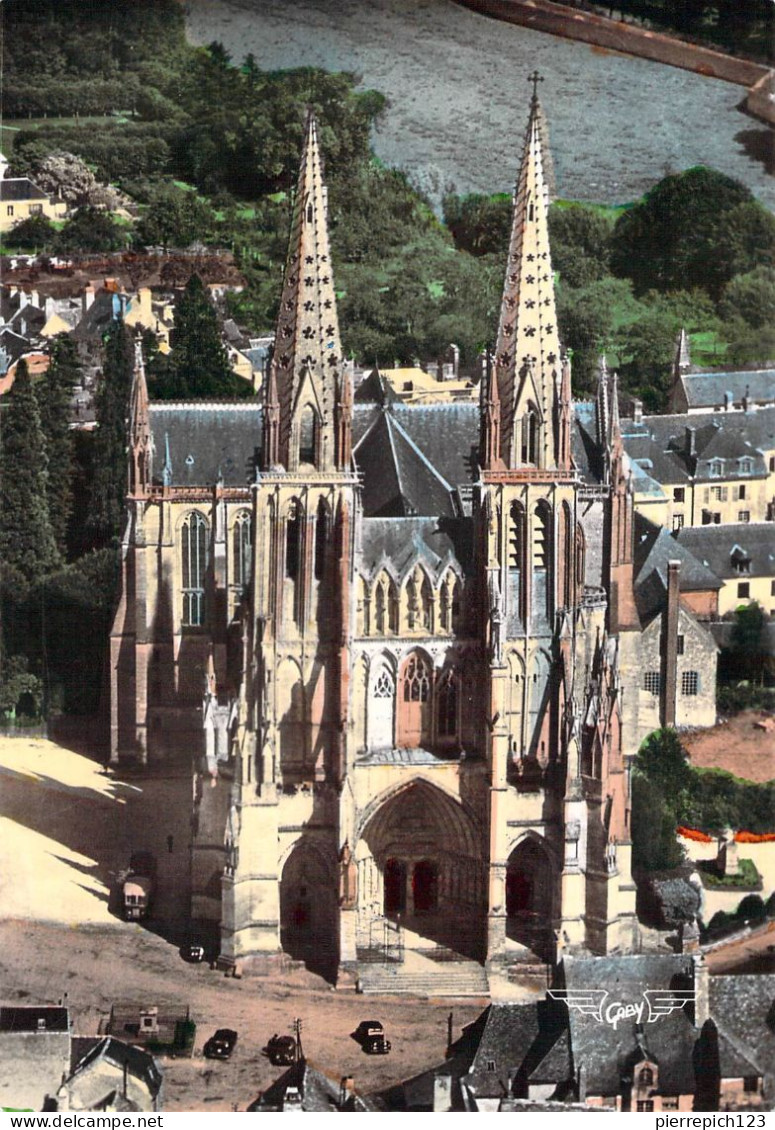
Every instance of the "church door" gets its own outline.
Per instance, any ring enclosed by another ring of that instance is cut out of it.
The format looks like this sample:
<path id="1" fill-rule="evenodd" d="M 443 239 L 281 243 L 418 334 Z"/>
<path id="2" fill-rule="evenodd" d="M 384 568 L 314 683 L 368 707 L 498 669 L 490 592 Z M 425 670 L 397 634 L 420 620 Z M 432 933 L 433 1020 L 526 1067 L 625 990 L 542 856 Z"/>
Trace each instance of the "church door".
<path id="1" fill-rule="evenodd" d="M 404 862 L 392 858 L 387 860 L 384 875 L 384 914 L 389 916 L 404 912 L 406 903 L 406 886 L 407 870 Z"/>
<path id="2" fill-rule="evenodd" d="M 436 910 L 438 899 L 438 870 L 436 864 L 427 860 L 416 862 L 413 870 L 412 879 L 413 907 L 415 914 L 426 913 Z"/>

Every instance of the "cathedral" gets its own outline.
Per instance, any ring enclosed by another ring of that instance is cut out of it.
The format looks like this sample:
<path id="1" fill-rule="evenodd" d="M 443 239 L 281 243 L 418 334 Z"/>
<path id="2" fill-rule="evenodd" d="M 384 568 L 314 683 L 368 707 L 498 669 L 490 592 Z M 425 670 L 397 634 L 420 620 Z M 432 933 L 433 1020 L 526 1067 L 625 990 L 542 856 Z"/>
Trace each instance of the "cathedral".
<path id="1" fill-rule="evenodd" d="M 474 963 L 493 974 L 552 965 L 562 954 L 634 953 L 640 947 L 631 864 L 629 767 L 641 741 L 652 729 L 712 711 L 712 686 L 684 701 L 686 666 L 715 649 L 681 585 L 681 559 L 665 559 L 639 595 L 632 467 L 622 445 L 616 378 L 601 364 L 597 398 L 579 406 L 572 401 L 570 361 L 559 339 L 548 231 L 548 170 L 542 109 L 533 95 L 518 174 L 497 344 L 484 365 L 479 403 L 399 404 L 377 369 L 356 389 L 342 352 L 327 228 L 327 201 L 314 118 L 308 118 L 272 362 L 261 402 L 150 403 L 138 355 L 130 418 L 128 522 L 123 548 L 123 591 L 112 634 L 112 757 L 159 763 L 186 750 L 194 755 L 190 918 L 217 931 L 224 964 L 260 965 L 284 952 L 304 961 L 330 961 L 339 976 L 357 978 L 372 962 L 423 958 Z M 656 680 L 644 689 L 643 670 L 653 668 Z"/>

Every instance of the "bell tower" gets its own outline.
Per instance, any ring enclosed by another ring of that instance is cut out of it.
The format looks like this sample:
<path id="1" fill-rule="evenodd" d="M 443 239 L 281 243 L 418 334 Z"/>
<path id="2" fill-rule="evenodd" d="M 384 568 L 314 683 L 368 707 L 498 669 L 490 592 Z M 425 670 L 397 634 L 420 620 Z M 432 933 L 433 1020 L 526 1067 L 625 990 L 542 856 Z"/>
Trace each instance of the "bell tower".
<path id="1" fill-rule="evenodd" d="M 513 201 L 513 216 L 495 356 L 488 368 L 482 402 L 480 451 L 483 462 L 477 502 L 480 527 L 480 557 L 487 603 L 483 613 L 488 673 L 486 709 L 491 776 L 488 958 L 493 965 L 555 960 L 556 942 L 570 903 L 574 903 L 574 941 L 583 944 L 584 885 L 579 854 L 580 820 L 566 820 L 565 788 L 569 748 L 574 748 L 573 710 L 577 621 L 584 567 L 578 552 L 577 484 L 570 449 L 572 411 L 569 360 L 561 352 L 549 242 L 546 129 L 537 91 L 540 76 L 534 74 L 529 116 Z M 566 842 L 566 832 L 575 838 L 572 852 Z"/>
<path id="2" fill-rule="evenodd" d="M 292 230 L 276 332 L 275 352 L 265 386 L 260 466 L 253 489 L 253 527 L 255 531 L 251 606 L 239 733 L 240 754 L 228 831 L 229 864 L 223 882 L 223 952 L 232 958 L 280 951 L 282 923 L 309 924 L 316 914 L 326 917 L 310 935 L 336 936 L 337 907 L 313 891 L 327 883 L 326 866 L 335 868 L 339 849 L 339 785 L 347 771 L 350 650 L 349 604 L 352 569 L 352 526 L 357 482 L 351 460 L 352 377 L 341 351 L 327 224 L 327 202 L 315 117 L 308 115 L 293 213 Z"/>

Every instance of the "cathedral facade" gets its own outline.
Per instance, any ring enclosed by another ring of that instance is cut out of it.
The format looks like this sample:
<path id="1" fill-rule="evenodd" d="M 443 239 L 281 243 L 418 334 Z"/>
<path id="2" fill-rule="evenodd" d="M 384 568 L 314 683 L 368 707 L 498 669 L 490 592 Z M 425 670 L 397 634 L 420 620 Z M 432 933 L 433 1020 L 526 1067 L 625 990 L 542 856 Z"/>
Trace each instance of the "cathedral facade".
<path id="1" fill-rule="evenodd" d="M 660 670 L 657 723 L 673 724 L 683 658 L 676 653 L 679 629 L 707 639 L 680 595 L 680 563 L 671 562 L 663 596 L 643 623 L 636 592 L 632 476 L 620 436 L 616 380 L 601 367 L 599 392 L 581 427 L 571 395 L 570 363 L 559 341 L 547 221 L 548 202 L 541 108 L 533 97 L 518 177 L 498 337 L 477 404 L 398 405 L 376 369 L 356 391 L 342 355 L 327 229 L 326 197 L 314 119 L 307 126 L 273 360 L 261 403 L 149 403 L 139 358 L 131 413 L 129 519 L 124 545 L 123 593 L 112 636 L 112 751 L 155 762 L 186 748 L 194 753 L 191 919 L 217 925 L 224 962 L 288 953 L 355 972 L 362 963 L 414 951 L 498 968 L 554 962 L 560 951 L 579 953 L 633 952 L 639 943 L 631 865 L 629 763 L 654 721 L 654 693 L 640 687 L 643 642 L 650 634 Z"/>

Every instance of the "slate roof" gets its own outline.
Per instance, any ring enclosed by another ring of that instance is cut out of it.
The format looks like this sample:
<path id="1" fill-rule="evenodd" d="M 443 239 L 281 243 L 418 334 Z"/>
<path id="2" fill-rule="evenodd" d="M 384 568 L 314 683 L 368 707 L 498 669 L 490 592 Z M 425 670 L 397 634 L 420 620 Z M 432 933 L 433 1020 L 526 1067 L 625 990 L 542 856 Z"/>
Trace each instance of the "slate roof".
<path id="1" fill-rule="evenodd" d="M 572 1080 L 573 1073 L 567 1036 L 563 1041 L 563 1033 L 568 1030 L 565 1006 L 549 999 L 522 1005 L 491 1005 L 484 1031 L 465 1083 L 480 1097 L 505 1096 L 526 1089 L 527 1080 L 554 1082 L 561 1085 Z M 550 1077 L 541 1066 L 550 1060 L 559 1073 Z"/>
<path id="2" fill-rule="evenodd" d="M 695 558 L 721 578 L 728 579 L 749 576 L 775 576 L 775 525 L 771 523 L 736 523 L 731 524 L 685 527 L 673 535 L 678 544 L 690 551 Z M 743 574 L 734 568 L 734 562 L 741 559 L 750 559 L 750 568 Z"/>
<path id="3" fill-rule="evenodd" d="M 450 564 L 456 564 L 461 572 L 469 573 L 473 565 L 472 540 L 472 521 L 466 518 L 438 518 L 415 517 L 411 518 L 367 518 L 363 521 L 361 541 L 358 561 L 361 571 L 371 576 L 384 564 L 389 564 L 396 580 L 401 580 L 419 559 L 432 574 L 437 576 Z"/>
<path id="4" fill-rule="evenodd" d="M 723 470 L 725 479 L 741 474 L 736 462 L 739 458 L 748 457 L 753 460 L 752 474 L 760 476 L 767 471 L 760 452 L 775 450 L 775 407 L 750 412 L 679 414 L 659 416 L 644 416 L 639 424 L 625 417 L 621 421 L 622 433 L 626 452 L 634 459 L 649 459 L 652 465 L 648 472 L 660 482 L 679 485 L 693 475 L 702 481 L 712 481 L 709 471 L 709 460 L 714 457 L 729 461 Z M 691 457 L 688 452 L 687 427 L 693 432 L 695 454 Z"/>
<path id="5" fill-rule="evenodd" d="M 162 1085 L 162 1074 L 153 1056 L 143 1050 L 109 1036 L 94 1041 L 92 1046 L 75 1064 L 72 1071 L 73 1076 L 86 1070 L 102 1059 L 106 1060 L 121 1068 L 125 1066 L 130 1074 L 144 1082 L 153 1098 L 157 1095 Z"/>
<path id="6" fill-rule="evenodd" d="M 734 974 L 711 976 L 709 980 L 710 1012 L 720 1031 L 747 1058 L 753 1061 L 764 1075 L 766 1092 L 771 1097 L 775 1088 L 775 973 L 771 974 L 739 975 Z"/>
<path id="7" fill-rule="evenodd" d="M 726 395 L 730 393 L 733 403 L 739 404 L 747 394 L 752 402 L 775 401 L 775 369 L 764 370 L 684 374 L 681 379 L 689 408 L 705 406 L 723 408 L 726 402 Z"/>
<path id="8" fill-rule="evenodd" d="M 719 590 L 723 584 L 719 577 L 691 552 L 689 547 L 674 539 L 666 529 L 651 522 L 636 511 L 634 517 L 634 569 L 636 604 L 643 623 L 663 607 L 667 584 L 668 561 L 680 560 L 679 588 L 681 592 Z"/>
<path id="9" fill-rule="evenodd" d="M 609 994 L 605 1004 L 615 1001 L 636 1004 L 642 1001 L 644 989 L 693 987 L 693 970 L 691 958 L 669 955 L 637 955 L 626 957 L 598 957 L 594 961 L 566 959 L 564 965 L 567 989 L 605 989 Z M 587 1095 L 613 1096 L 620 1092 L 622 1079 L 639 1056 L 634 1019 L 622 1020 L 615 1028 L 571 1007 L 568 1017 L 575 1063 L 585 1067 Z M 678 1009 L 645 1026 L 645 1044 L 650 1058 L 659 1065 L 659 1092 L 667 1095 L 694 1094 L 693 1054 L 698 1035 L 686 1010 Z"/>
<path id="10" fill-rule="evenodd" d="M 340 1111 L 340 1085 L 315 1068 L 307 1060 L 303 1060 L 293 1065 L 277 1079 L 270 1086 L 247 1110 L 253 1112 L 281 1110 L 288 1086 L 298 1088 L 302 1099 L 301 1107 L 304 1112 L 332 1113 Z M 371 1103 L 356 1093 L 351 1091 L 346 1103 L 345 1112 L 365 1112 L 375 1109 Z"/>
<path id="11" fill-rule="evenodd" d="M 44 1021 L 46 1032 L 69 1032 L 69 1016 L 67 1008 L 56 1006 L 7 1006 L 0 1008 L 0 1032 L 35 1032 L 39 1030 L 39 1021 Z"/>
<path id="12" fill-rule="evenodd" d="M 596 407 L 594 402 L 576 402 L 575 407 L 574 427 L 571 436 L 572 458 L 584 482 L 591 485 L 600 483 L 603 478 L 603 464 L 596 438 Z"/>
<path id="13" fill-rule="evenodd" d="M 184 403 L 158 402 L 150 404 L 150 419 L 153 443 L 153 482 L 161 484 L 166 457 L 169 450 L 173 486 L 213 486 L 221 475 L 225 486 L 244 486 L 253 481 L 262 438 L 262 413 L 258 401 L 236 402 L 188 402 Z"/>
<path id="14" fill-rule="evenodd" d="M 0 201 L 5 202 L 32 200 L 49 200 L 49 195 L 27 178 L 21 177 L 19 178 L 5 178 L 0 181 Z"/>
<path id="15" fill-rule="evenodd" d="M 470 1024 L 465 1027 L 460 1037 L 448 1050 L 448 1055 L 443 1063 L 402 1082 L 377 1096 L 383 1106 L 392 1111 L 407 1109 L 420 1111 L 433 1109 L 434 1079 L 440 1075 L 449 1075 L 452 1081 L 451 1098 L 454 1110 L 464 1110 L 464 1102 L 459 1081 L 468 1074 L 478 1048 L 491 1011 L 494 1006 L 490 1005 Z"/>
<path id="16" fill-rule="evenodd" d="M 456 513 L 451 484 L 445 480 L 429 459 L 412 440 L 390 412 L 380 412 L 355 449 L 354 457 L 359 470 L 364 477 L 363 496 L 363 508 L 365 516 L 392 517 L 419 515 L 441 515 L 452 516 Z"/>

